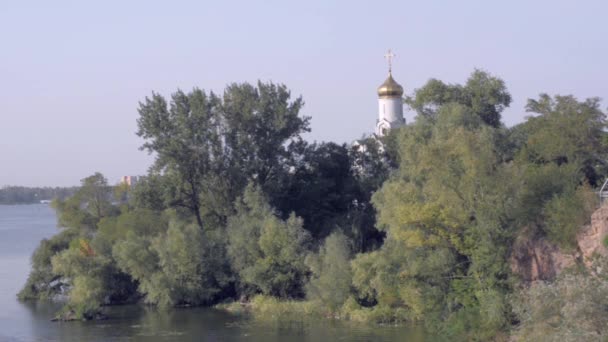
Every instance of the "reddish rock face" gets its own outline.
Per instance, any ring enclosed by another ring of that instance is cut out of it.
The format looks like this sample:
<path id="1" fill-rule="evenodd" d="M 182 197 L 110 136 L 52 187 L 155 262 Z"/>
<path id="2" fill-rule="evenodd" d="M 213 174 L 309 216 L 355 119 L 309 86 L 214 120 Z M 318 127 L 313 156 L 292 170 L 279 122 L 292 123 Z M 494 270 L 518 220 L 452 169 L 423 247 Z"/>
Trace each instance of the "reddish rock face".
<path id="1" fill-rule="evenodd" d="M 532 282 L 542 280 L 549 280 L 553 279 L 564 269 L 575 265 L 576 255 L 567 254 L 560 251 L 558 247 L 550 243 L 543 238 L 534 238 L 530 239 L 522 238 L 518 238 L 514 244 L 512 253 L 510 259 L 510 265 L 512 272 L 520 276 L 522 281 L 527 282 Z"/>
<path id="2" fill-rule="evenodd" d="M 578 250 L 571 253 L 563 252 L 556 246 L 543 238 L 520 237 L 515 241 L 509 261 L 512 272 L 516 274 L 525 282 L 552 280 L 565 269 L 575 265 L 577 258 L 581 260 L 586 267 L 590 267 L 594 256 L 608 256 L 608 250 L 604 244 L 604 241 L 608 235 L 608 204 L 594 211 L 591 218 L 591 224 L 583 226 L 577 235 Z"/>
<path id="3" fill-rule="evenodd" d="M 608 234 L 608 206 L 604 205 L 593 213 L 591 219 L 591 224 L 583 227 L 582 228 L 577 235 L 577 240 L 578 246 L 582 255 L 584 264 L 588 267 L 590 267 L 592 262 L 593 256 L 597 255 L 600 256 L 608 256 L 608 250 L 604 244 L 605 239 Z"/>

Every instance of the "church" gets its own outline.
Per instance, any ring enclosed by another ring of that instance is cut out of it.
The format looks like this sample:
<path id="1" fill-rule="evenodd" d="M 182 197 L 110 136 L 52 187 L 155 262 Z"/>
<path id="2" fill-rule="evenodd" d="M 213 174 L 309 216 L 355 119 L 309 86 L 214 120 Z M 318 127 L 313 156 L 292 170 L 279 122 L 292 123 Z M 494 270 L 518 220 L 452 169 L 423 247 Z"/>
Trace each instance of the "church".
<path id="1" fill-rule="evenodd" d="M 402 98 L 404 93 L 403 87 L 395 81 L 392 75 L 392 58 L 396 56 L 389 50 L 385 57 L 388 61 L 388 78 L 378 87 L 379 116 L 377 120 L 375 132 L 376 135 L 381 137 L 387 134 L 389 130 L 402 126 L 406 123 L 403 114 L 403 102 Z"/>

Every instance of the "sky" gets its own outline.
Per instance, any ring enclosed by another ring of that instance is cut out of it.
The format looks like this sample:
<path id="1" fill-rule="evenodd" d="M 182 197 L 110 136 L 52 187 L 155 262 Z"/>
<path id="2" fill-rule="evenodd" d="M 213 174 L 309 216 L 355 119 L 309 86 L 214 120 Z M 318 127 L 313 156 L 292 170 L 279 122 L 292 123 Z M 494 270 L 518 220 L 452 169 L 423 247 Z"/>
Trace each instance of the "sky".
<path id="1" fill-rule="evenodd" d="M 138 103 L 155 91 L 167 96 L 178 89 L 187 91 L 196 87 L 221 93 L 227 83 L 269 81 L 286 84 L 294 97 L 301 95 L 306 103 L 301 114 L 313 117 L 308 141 L 350 142 L 373 131 L 378 110 L 376 88 L 386 79 L 387 65 L 383 57 L 389 47 L 397 55 L 393 62 L 393 75 L 409 95 L 432 77 L 448 83 L 463 83 L 475 68 L 482 69 L 504 80 L 514 100 L 502 119 L 509 127 L 524 120 L 526 100 L 542 93 L 604 98 L 602 108 L 608 108 L 608 0 L 496 1 L 332 1 L 326 0 L 268 1 L 54 1 L 0 0 L 0 185 L 49 186 L 77 185 L 83 178 L 99 170 L 114 184 L 124 175 L 144 175 L 154 158 L 138 148 L 144 142 L 135 135 Z M 406 108 L 406 120 L 412 123 L 413 113 Z"/>

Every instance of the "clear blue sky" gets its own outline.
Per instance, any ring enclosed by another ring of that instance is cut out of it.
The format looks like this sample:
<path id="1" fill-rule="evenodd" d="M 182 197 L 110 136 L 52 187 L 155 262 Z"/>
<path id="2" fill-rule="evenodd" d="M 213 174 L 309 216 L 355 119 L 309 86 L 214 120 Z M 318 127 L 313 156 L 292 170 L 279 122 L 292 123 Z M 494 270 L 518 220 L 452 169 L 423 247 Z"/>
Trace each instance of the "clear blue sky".
<path id="1" fill-rule="evenodd" d="M 302 95 L 306 103 L 303 114 L 312 116 L 312 133 L 306 136 L 309 140 L 347 142 L 372 132 L 377 114 L 376 88 L 386 77 L 385 49 L 392 48 L 396 55 L 393 74 L 409 94 L 432 77 L 451 83 L 462 83 L 475 67 L 503 78 L 515 100 L 502 118 L 508 126 L 523 121 L 525 100 L 542 92 L 553 94 L 572 94 L 580 98 L 595 96 L 608 98 L 608 1 L 337 1 L 321 0 L 291 1 L 0 1 L 0 185 L 73 185 L 97 170 L 105 174 L 113 184 L 122 175 L 144 174 L 153 159 L 138 149 L 142 142 L 135 134 L 138 102 L 154 90 L 166 95 L 179 88 L 186 90 L 196 87 L 220 92 L 227 83 L 260 80 L 286 83 L 294 95 Z"/>

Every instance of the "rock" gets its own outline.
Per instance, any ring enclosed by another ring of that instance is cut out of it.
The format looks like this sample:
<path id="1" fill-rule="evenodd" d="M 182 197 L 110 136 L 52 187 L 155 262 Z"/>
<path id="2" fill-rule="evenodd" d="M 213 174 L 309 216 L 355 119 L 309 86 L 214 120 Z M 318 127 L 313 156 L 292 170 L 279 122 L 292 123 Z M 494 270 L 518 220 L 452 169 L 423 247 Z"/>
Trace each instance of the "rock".
<path id="1" fill-rule="evenodd" d="M 78 317 L 75 311 L 70 309 L 59 313 L 50 321 L 59 322 L 65 322 L 81 320 L 83 321 L 94 320 L 105 320 L 109 318 L 100 311 L 85 314 L 84 317 Z"/>
<path id="2" fill-rule="evenodd" d="M 520 276 L 521 280 L 525 282 L 532 282 L 542 280 L 551 280 L 565 269 L 575 265 L 576 261 L 576 255 L 564 253 L 556 246 L 550 243 L 543 237 L 530 238 L 525 236 L 520 236 L 514 243 L 511 255 L 509 261 L 512 272 Z"/>
<path id="3" fill-rule="evenodd" d="M 509 261 L 512 272 L 520 276 L 524 282 L 552 280 L 565 269 L 575 265 L 577 259 L 582 261 L 587 268 L 591 268 L 594 256 L 608 256 L 608 248 L 604 245 L 604 241 L 608 235 L 608 204 L 596 210 L 591 217 L 591 223 L 582 227 L 576 236 L 578 251 L 571 253 L 566 253 L 542 237 L 531 237 L 524 234 L 515 240 Z"/>
<path id="4" fill-rule="evenodd" d="M 577 236 L 577 243 L 582 255 L 585 266 L 590 268 L 592 261 L 593 255 L 608 256 L 608 250 L 604 244 L 604 240 L 608 234 L 608 206 L 605 205 L 596 210 L 592 215 L 591 220 L 591 224 L 582 227 Z"/>
<path id="5" fill-rule="evenodd" d="M 50 320 L 56 322 L 58 321 L 63 322 L 79 320 L 76 316 L 76 314 L 74 310 L 67 310 L 59 313 L 54 317 L 54 318 Z"/>

